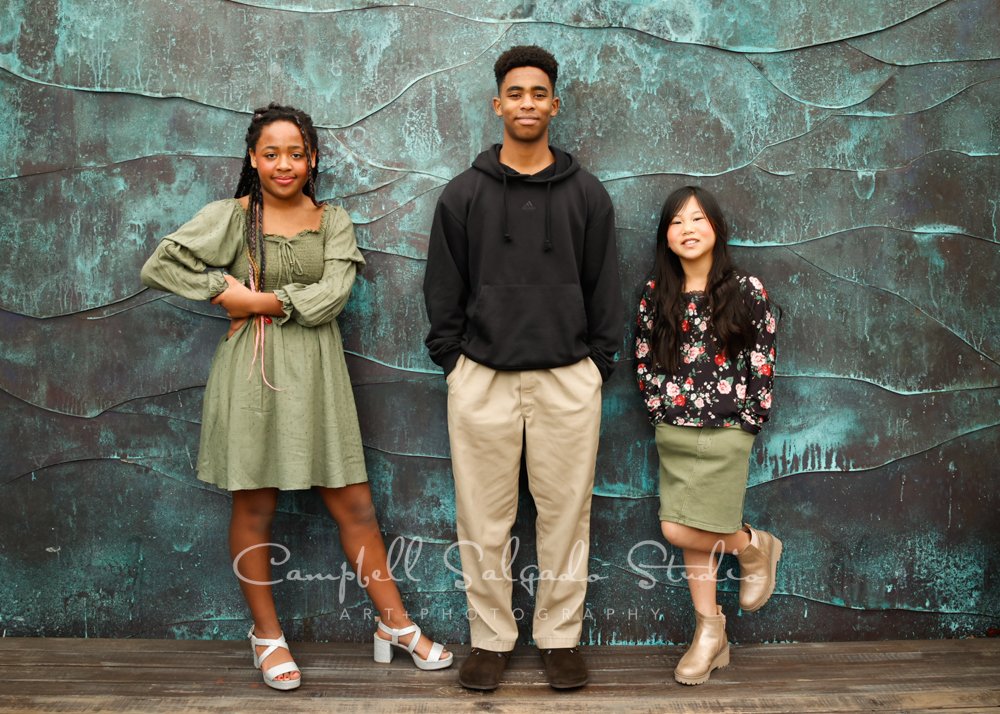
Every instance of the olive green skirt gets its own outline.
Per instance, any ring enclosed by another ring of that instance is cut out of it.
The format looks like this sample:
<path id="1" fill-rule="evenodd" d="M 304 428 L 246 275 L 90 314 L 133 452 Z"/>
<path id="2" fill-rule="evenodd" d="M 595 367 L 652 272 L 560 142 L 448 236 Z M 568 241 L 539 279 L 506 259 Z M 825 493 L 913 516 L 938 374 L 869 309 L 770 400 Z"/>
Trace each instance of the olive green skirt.
<path id="1" fill-rule="evenodd" d="M 749 465 L 749 458 L 755 436 L 737 427 L 684 427 L 661 423 L 655 426 L 655 440 L 659 456 L 659 471 L 660 519 L 716 533 L 733 533 L 741 528 Z"/>

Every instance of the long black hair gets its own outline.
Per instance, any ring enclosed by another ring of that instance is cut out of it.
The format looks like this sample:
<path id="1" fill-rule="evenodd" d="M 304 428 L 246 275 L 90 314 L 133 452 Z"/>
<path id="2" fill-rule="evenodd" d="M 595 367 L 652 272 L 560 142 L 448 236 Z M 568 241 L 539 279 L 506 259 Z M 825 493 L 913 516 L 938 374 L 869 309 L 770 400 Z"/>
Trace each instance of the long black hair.
<path id="1" fill-rule="evenodd" d="M 719 204 L 710 192 L 698 186 L 684 186 L 671 193 L 664 202 L 657 231 L 653 300 L 656 313 L 652 333 L 652 351 L 656 363 L 672 374 L 678 371 L 681 341 L 681 326 L 687 301 L 682 294 L 685 277 L 682 265 L 677 255 L 668 247 L 667 234 L 670 223 L 690 198 L 694 197 L 714 230 L 716 238 L 706 288 L 711 331 L 721 352 L 733 359 L 751 344 L 753 333 L 749 308 L 743 300 L 735 268 L 728 249 L 729 228 Z"/>
<path id="2" fill-rule="evenodd" d="M 248 218 L 245 231 L 246 248 L 253 282 L 257 290 L 262 290 L 266 265 L 266 260 L 263 242 L 263 198 L 257 170 L 252 166 L 249 151 L 255 148 L 264 127 L 277 121 L 289 121 L 297 126 L 302 136 L 305 152 L 311 168 L 303 192 L 317 205 L 315 194 L 319 170 L 319 146 L 318 135 L 311 118 L 308 114 L 296 108 L 271 102 L 267 107 L 255 109 L 245 137 L 246 148 L 241 172 L 235 193 L 235 198 L 248 196 Z"/>

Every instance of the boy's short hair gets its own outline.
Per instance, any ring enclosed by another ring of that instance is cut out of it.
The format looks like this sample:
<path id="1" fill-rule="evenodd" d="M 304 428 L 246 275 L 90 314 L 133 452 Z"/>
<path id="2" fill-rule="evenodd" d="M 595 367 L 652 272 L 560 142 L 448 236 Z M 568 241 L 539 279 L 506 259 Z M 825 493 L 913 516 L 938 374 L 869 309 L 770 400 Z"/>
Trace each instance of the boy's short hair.
<path id="1" fill-rule="evenodd" d="M 510 70 L 520 67 L 534 67 L 543 70 L 549 78 L 554 92 L 558 73 L 558 62 L 552 54 L 543 48 L 533 45 L 513 46 L 501 54 L 494 64 L 494 71 L 497 84 L 498 93 L 505 77 Z"/>

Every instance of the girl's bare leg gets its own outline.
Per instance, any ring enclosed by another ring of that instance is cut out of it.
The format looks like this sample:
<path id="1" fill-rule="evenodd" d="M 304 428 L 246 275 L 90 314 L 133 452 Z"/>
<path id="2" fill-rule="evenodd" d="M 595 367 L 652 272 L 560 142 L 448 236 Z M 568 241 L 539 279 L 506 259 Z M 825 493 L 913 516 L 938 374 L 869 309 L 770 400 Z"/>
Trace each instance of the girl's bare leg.
<path id="1" fill-rule="evenodd" d="M 695 610 L 704 615 L 715 615 L 717 611 L 717 580 L 716 576 L 717 566 L 716 555 L 711 552 L 688 549 L 683 549 L 683 555 L 686 577 Z"/>
<path id="2" fill-rule="evenodd" d="M 261 638 L 278 638 L 282 633 L 276 612 L 271 586 L 254 584 L 271 581 L 270 547 L 265 545 L 270 542 L 272 522 L 277 500 L 277 488 L 264 488 L 233 491 L 232 514 L 229 531 L 230 556 L 234 561 L 238 557 L 239 584 L 250 609 L 254 625 L 254 635 Z M 262 670 L 293 660 L 290 651 L 279 647 L 262 664 Z M 297 671 L 278 675 L 278 680 L 293 680 L 301 677 Z M 265 651 L 266 646 L 257 646 L 258 656 Z"/>
<path id="3" fill-rule="evenodd" d="M 668 521 L 661 521 L 661 529 L 665 539 L 673 545 L 683 549 L 689 548 L 707 552 L 725 553 L 736 554 L 747 546 L 750 542 L 750 536 L 747 531 L 742 529 L 730 534 L 715 533 Z"/>
<path id="4" fill-rule="evenodd" d="M 327 508 L 338 524 L 342 547 L 346 556 L 356 569 L 359 580 L 363 583 L 382 620 L 388 627 L 399 629 L 412 624 L 405 609 L 396 583 L 389 574 L 386 549 L 378 524 L 368 483 L 359 483 L 340 488 L 317 487 Z M 432 646 L 432 641 L 424 635 L 418 643 L 416 651 L 419 656 L 426 658 Z M 399 638 L 402 643 L 409 643 L 410 635 Z M 450 657 L 450 653 L 444 652 L 441 659 Z"/>
<path id="5" fill-rule="evenodd" d="M 673 545 L 682 549 L 687 580 L 694 607 L 701 615 L 713 616 L 717 614 L 717 580 L 718 558 L 725 553 L 737 554 L 750 543 L 750 535 L 744 529 L 730 534 L 715 533 L 663 520 L 661 527 L 664 537 Z"/>

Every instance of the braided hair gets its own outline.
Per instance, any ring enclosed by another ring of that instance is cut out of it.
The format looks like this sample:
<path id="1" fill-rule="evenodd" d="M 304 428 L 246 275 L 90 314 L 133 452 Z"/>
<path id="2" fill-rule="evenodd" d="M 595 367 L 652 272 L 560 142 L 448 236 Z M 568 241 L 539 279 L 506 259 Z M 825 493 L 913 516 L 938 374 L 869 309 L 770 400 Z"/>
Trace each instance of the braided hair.
<path id="1" fill-rule="evenodd" d="M 246 222 L 245 239 L 250 272 L 251 289 L 259 291 L 263 289 L 266 266 L 266 256 L 263 243 L 263 198 L 258 172 L 252 165 L 249 152 L 255 148 L 264 127 L 277 121 L 289 121 L 297 126 L 302 136 L 305 152 L 310 164 L 310 172 L 302 192 L 317 205 L 315 193 L 319 170 L 319 146 L 318 135 L 311 118 L 307 113 L 292 107 L 271 102 L 267 107 L 255 109 L 245 137 L 246 148 L 238 184 L 235 193 L 235 198 L 248 197 L 248 209 L 249 217 Z M 315 165 L 312 163 L 314 152 L 316 157 Z"/>

